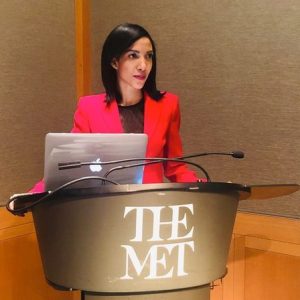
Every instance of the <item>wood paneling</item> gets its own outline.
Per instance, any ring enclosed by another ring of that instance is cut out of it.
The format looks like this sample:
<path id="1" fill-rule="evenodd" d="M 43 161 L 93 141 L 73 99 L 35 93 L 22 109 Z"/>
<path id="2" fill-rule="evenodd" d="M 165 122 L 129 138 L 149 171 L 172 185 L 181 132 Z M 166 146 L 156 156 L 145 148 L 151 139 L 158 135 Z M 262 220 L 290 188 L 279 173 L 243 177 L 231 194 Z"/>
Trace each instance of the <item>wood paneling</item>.
<path id="1" fill-rule="evenodd" d="M 75 14 L 76 28 L 75 26 L 76 34 L 76 60 L 77 96 L 78 99 L 81 96 L 90 94 L 91 90 L 90 78 L 91 76 L 90 71 L 91 67 L 90 60 L 90 36 L 89 15 L 90 11 L 89 6 L 89 0 L 75 0 Z"/>
<path id="2" fill-rule="evenodd" d="M 292 255 L 281 254 L 270 251 L 264 251 L 251 248 L 246 248 L 245 259 L 245 295 L 244 300 L 284 300 L 282 299 L 291 300 L 296 300 L 300 299 L 300 257 L 296 257 Z"/>
<path id="3" fill-rule="evenodd" d="M 299 233 L 300 227 L 300 220 L 268 216 L 243 213 L 238 213 L 237 216 L 228 263 L 229 274 L 223 279 L 221 287 L 222 293 L 212 290 L 212 300 L 280 300 L 284 299 L 293 300 L 300 299 L 300 237 Z"/>
<path id="4" fill-rule="evenodd" d="M 23 217 L 16 217 L 8 212 L 5 208 L 6 207 L 0 207 L 0 229 L 11 228 L 11 227 L 23 224 L 31 223 L 32 222 L 32 218 L 31 214 L 27 214 Z"/>
<path id="5" fill-rule="evenodd" d="M 79 292 L 67 292 L 57 291 L 48 285 L 44 277 L 39 251 L 31 215 L 27 214 L 24 218 L 20 217 L 16 217 L 7 212 L 2 206 L 0 209 L 0 299 L 11 300 L 51 300 L 55 299 L 60 300 L 80 300 Z"/>
<path id="6" fill-rule="evenodd" d="M 271 240 L 291 243 L 300 244 L 300 223 L 299 219 L 293 219 L 281 217 L 276 217 L 264 215 L 260 215 L 248 213 L 238 213 L 237 215 L 235 228 L 234 231 L 235 234 L 239 234 L 247 236 L 254 236 Z"/>

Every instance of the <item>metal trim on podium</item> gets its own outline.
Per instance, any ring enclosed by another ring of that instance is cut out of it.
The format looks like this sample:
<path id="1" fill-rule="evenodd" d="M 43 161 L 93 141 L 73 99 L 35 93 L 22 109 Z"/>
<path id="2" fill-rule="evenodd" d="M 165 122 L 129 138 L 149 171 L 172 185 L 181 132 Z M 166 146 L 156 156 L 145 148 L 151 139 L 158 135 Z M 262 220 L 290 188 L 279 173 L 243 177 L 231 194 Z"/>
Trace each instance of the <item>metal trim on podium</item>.
<path id="1" fill-rule="evenodd" d="M 70 290 L 75 289 L 82 291 L 82 299 L 125 299 L 161 299 L 172 300 L 186 298 L 190 299 L 205 300 L 209 299 L 210 283 L 225 276 L 228 253 L 239 200 L 251 198 L 251 187 L 232 183 L 200 183 L 172 184 L 159 184 L 129 185 L 104 185 L 98 188 L 80 189 L 67 189 L 46 197 L 40 202 L 37 195 L 28 195 L 16 197 L 15 208 L 29 207 L 32 212 L 46 279 L 55 286 Z M 274 186 L 253 186 L 253 193 L 268 199 L 268 190 L 271 196 L 291 193 L 299 189 L 299 185 L 278 185 Z"/>

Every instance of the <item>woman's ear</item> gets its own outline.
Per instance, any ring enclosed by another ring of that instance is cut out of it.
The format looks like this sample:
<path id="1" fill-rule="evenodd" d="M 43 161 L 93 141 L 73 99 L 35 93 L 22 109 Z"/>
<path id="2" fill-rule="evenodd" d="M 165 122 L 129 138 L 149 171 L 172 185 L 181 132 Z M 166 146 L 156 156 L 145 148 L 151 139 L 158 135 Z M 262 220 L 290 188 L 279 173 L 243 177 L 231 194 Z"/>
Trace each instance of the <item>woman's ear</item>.
<path id="1" fill-rule="evenodd" d="M 116 58 L 113 58 L 112 63 L 111 61 L 111 66 L 115 69 L 117 70 L 118 68 L 118 63 Z"/>

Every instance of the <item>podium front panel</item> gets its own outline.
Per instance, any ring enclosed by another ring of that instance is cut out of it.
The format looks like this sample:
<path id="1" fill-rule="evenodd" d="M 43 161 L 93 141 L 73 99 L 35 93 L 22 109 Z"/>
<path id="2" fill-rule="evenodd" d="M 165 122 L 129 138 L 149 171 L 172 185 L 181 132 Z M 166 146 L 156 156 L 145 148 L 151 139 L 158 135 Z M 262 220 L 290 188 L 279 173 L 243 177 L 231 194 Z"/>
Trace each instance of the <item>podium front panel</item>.
<path id="1" fill-rule="evenodd" d="M 51 282 L 60 286 L 94 292 L 116 293 L 170 290 L 206 285 L 216 279 L 225 275 L 227 258 L 239 197 L 236 191 L 227 192 L 174 191 L 170 190 L 161 191 L 142 191 L 131 193 L 96 195 L 64 195 L 56 196 L 35 206 L 32 210 L 38 238 L 46 278 Z"/>

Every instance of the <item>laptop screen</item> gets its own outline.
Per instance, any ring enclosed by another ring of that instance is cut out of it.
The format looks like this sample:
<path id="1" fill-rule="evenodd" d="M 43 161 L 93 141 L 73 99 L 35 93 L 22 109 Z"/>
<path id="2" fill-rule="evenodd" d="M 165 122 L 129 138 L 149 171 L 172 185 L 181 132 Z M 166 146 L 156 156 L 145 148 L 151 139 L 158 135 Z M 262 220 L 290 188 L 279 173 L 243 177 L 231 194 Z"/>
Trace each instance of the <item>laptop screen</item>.
<path id="1" fill-rule="evenodd" d="M 111 161 L 145 157 L 148 138 L 146 134 L 123 134 L 119 133 L 115 134 L 77 133 L 47 133 L 45 143 L 45 154 L 44 177 L 46 190 L 53 190 L 64 184 L 76 179 L 88 176 L 97 176 L 102 177 L 111 169 L 118 166 L 123 166 L 137 162 L 102 165 L 100 163 Z M 118 170 L 109 174 L 107 178 L 121 184 L 133 184 L 142 183 L 143 175 L 143 166 Z M 97 187 L 103 183 L 99 180 L 85 180 L 69 187 L 76 188 Z M 92 162 L 100 164 L 92 165 L 85 165 L 75 168 L 59 169 L 59 164 L 74 163 L 85 163 Z"/>

